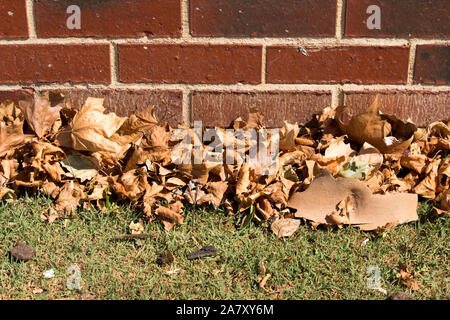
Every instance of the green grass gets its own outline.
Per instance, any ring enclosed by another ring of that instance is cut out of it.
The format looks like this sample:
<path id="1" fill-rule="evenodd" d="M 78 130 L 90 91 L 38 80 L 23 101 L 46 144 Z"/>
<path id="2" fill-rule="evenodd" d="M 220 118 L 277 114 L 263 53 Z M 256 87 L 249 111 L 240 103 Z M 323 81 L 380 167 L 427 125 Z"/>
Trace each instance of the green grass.
<path id="1" fill-rule="evenodd" d="M 114 205 L 110 212 L 78 211 L 75 219 L 61 219 L 49 224 L 41 221 L 39 214 L 52 203 L 48 198 L 40 197 L 23 197 L 14 203 L 1 203 L 0 211 L 0 299 L 77 299 L 89 297 L 100 299 L 385 299 L 384 294 L 366 287 L 368 266 L 377 265 L 381 273 L 381 286 L 390 293 L 405 291 L 417 299 L 449 299 L 449 216 L 434 218 L 430 215 L 431 204 L 423 203 L 419 209 L 420 221 L 399 226 L 380 235 L 364 232 L 352 227 L 313 230 L 304 222 L 293 237 L 278 240 L 271 231 L 252 224 L 244 229 L 235 228 L 236 218 L 228 216 L 221 210 L 197 211 L 194 227 L 191 223 L 191 212 L 187 210 L 185 223 L 169 233 L 164 232 L 160 223 L 146 224 L 145 231 L 156 235 L 155 239 L 120 241 L 110 240 L 115 234 L 128 233 L 128 223 L 139 218 L 140 212 L 129 207 Z M 7 254 L 17 241 L 23 241 L 37 249 L 36 259 L 26 262 L 15 262 Z M 406 264 L 409 270 L 417 275 L 416 281 L 423 287 L 414 292 L 399 282 L 399 262 Z M 66 285 L 68 268 L 72 263 L 81 266 L 82 290 L 69 290 Z M 217 256 L 191 261 L 187 260 L 186 254 L 206 245 L 214 245 L 218 250 Z M 168 247 L 177 258 L 172 264 L 161 267 L 156 263 L 157 257 Z M 265 272 L 273 275 L 266 283 L 266 291 L 258 287 L 258 280 L 264 264 Z M 57 276 L 45 279 L 42 272 L 53 268 Z M 173 269 L 180 269 L 176 274 L 166 274 Z M 364 247 L 360 244 L 367 238 L 371 239 Z"/>

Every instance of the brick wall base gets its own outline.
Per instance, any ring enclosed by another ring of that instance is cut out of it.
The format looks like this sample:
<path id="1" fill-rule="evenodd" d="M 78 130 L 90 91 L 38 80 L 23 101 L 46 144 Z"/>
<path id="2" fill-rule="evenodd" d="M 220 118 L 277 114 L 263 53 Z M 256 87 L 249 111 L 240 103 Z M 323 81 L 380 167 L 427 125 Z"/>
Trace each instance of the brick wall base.
<path id="1" fill-rule="evenodd" d="M 103 96 L 108 109 L 123 116 L 155 104 L 158 118 L 173 125 L 190 125 L 196 120 L 201 120 L 208 126 L 226 126 L 237 116 L 247 117 L 249 107 L 258 106 L 264 114 L 267 127 L 280 126 L 284 120 L 301 123 L 308 121 L 312 114 L 327 106 L 348 105 L 363 111 L 379 93 L 381 110 L 424 125 L 436 120 L 450 120 L 450 2 L 446 0 L 255 0 L 251 1 L 233 0 L 9 0 L 0 2 L 0 101 L 6 99 L 18 100 L 19 93 L 36 94 L 48 90 L 65 92 L 71 105 L 80 107 L 87 96 Z M 80 29 L 68 28 L 68 19 L 73 22 L 75 11 L 67 11 L 73 4 L 79 7 Z M 379 9 L 380 28 L 368 28 L 373 21 Z"/>

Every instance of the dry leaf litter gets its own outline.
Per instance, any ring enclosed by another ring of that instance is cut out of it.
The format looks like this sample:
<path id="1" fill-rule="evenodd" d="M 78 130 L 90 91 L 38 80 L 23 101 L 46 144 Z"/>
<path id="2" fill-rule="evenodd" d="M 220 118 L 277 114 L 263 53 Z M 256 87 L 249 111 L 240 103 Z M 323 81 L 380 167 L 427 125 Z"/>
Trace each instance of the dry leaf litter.
<path id="1" fill-rule="evenodd" d="M 94 206 L 101 210 L 107 209 L 112 199 L 130 202 L 145 213 L 146 221 L 133 222 L 130 226 L 132 233 L 138 235 L 143 232 L 143 223 L 156 220 L 161 221 L 167 231 L 184 221 L 184 207 L 187 202 L 195 206 L 224 206 L 229 213 L 243 218 L 244 226 L 252 220 L 272 230 L 278 237 L 291 236 L 300 225 L 300 218 L 308 219 L 315 228 L 318 224 L 355 225 L 367 231 L 416 220 L 418 196 L 433 201 L 436 214 L 448 214 L 450 209 L 450 129 L 448 120 L 435 122 L 424 128 L 417 128 L 414 124 L 380 112 L 377 99 L 365 112 L 350 117 L 351 109 L 345 107 L 325 108 L 305 126 L 285 122 L 279 133 L 279 152 L 275 170 L 270 173 L 245 161 L 230 164 L 206 161 L 196 164 L 175 164 L 174 157 L 179 140 L 173 140 L 173 127 L 157 122 L 153 106 L 129 117 L 120 117 L 113 113 L 105 114 L 102 98 L 88 98 L 80 109 L 69 105 L 61 94 L 47 93 L 34 98 L 25 97 L 16 104 L 7 100 L 0 105 L 0 200 L 15 199 L 24 187 L 47 194 L 54 200 L 53 205 L 41 213 L 41 218 L 49 222 L 64 216 L 71 216 L 80 207 L 88 209 Z M 212 144 L 202 142 L 197 131 L 191 128 L 178 126 L 189 133 L 192 143 L 177 151 L 180 156 L 192 155 L 196 152 L 213 154 Z M 263 129 L 263 115 L 252 108 L 247 122 L 238 117 L 229 127 L 236 130 Z M 223 128 L 215 128 L 224 147 L 238 142 Z M 244 151 L 249 152 L 250 142 L 245 140 Z"/>

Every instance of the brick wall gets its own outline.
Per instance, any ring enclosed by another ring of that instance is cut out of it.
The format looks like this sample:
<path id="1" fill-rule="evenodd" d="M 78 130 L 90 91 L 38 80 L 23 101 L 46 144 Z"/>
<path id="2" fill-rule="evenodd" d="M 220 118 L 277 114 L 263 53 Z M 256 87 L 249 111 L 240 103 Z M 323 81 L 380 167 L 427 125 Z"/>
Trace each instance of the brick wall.
<path id="1" fill-rule="evenodd" d="M 206 125 L 227 125 L 238 116 L 246 117 L 250 107 L 257 106 L 265 113 L 267 126 L 278 126 L 285 120 L 304 122 L 323 107 L 345 103 L 361 110 L 367 106 L 376 94 L 380 94 L 382 110 L 423 125 L 437 119 L 450 119 L 450 0 L 50 0 L 0 0 L 0 99 L 17 99 L 17 92 L 37 93 L 45 90 L 64 91 L 73 105 L 80 105 L 87 96 L 105 96 L 107 108 L 123 115 L 155 104 L 158 116 L 174 125 L 178 123 L 190 124 L 195 120 L 203 120 Z M 73 24 L 74 11 L 67 13 L 67 7 L 77 5 L 80 9 L 80 29 L 67 27 L 68 18 Z M 367 9 L 374 5 L 380 8 L 380 29 L 368 27 L 376 13 Z"/>

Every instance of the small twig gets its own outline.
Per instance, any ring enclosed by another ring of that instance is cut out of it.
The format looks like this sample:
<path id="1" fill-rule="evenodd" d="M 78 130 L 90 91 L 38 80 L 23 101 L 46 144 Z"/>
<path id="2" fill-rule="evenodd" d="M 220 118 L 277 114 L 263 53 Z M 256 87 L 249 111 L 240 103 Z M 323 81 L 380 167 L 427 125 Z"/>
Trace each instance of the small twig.
<path id="1" fill-rule="evenodd" d="M 196 213 L 196 207 L 198 199 L 198 187 L 194 181 L 190 181 L 188 185 L 189 195 L 193 203 L 193 208 L 191 224 L 191 228 L 195 227 L 194 226 L 194 221 Z"/>
<path id="2" fill-rule="evenodd" d="M 154 240 L 155 236 L 152 234 L 119 234 L 121 235 L 117 235 L 112 239 L 117 240 L 121 240 L 138 239 L 142 239 L 153 238 Z"/>

